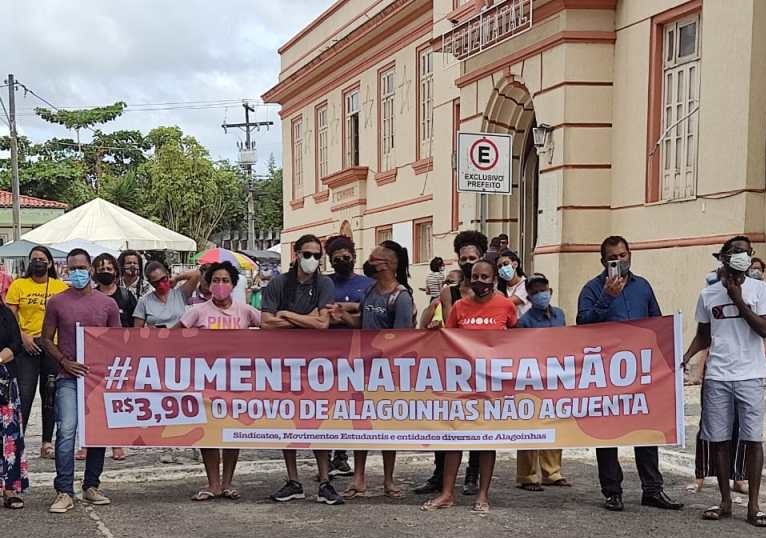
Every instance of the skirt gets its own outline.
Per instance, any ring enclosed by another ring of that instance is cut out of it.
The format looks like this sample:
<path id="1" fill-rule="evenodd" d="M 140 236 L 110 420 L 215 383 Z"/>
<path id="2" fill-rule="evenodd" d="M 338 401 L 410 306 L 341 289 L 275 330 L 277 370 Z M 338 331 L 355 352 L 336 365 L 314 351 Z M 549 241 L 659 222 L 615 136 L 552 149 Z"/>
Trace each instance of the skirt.
<path id="1" fill-rule="evenodd" d="M 28 471 L 28 463 L 25 456 L 25 449 L 22 425 L 21 401 L 16 378 L 11 378 L 11 396 L 9 404 L 0 406 L 0 491 L 5 490 L 20 494 L 27 490 L 29 486 Z M 0 365 L 0 376 L 9 377 L 9 373 L 5 365 Z"/>

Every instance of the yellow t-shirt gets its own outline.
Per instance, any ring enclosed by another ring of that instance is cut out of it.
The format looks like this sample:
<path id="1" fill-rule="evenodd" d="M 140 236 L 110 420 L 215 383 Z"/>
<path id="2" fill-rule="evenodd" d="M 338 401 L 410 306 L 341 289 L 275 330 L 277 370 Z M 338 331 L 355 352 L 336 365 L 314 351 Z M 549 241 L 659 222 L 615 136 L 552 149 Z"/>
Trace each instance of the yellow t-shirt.
<path id="1" fill-rule="evenodd" d="M 13 281 L 7 293 L 6 300 L 7 304 L 18 306 L 19 324 L 22 331 L 34 337 L 41 335 L 45 312 L 45 304 L 51 297 L 68 289 L 68 285 L 61 280 L 49 278 L 47 282 L 37 283 L 31 278 L 20 278 Z"/>

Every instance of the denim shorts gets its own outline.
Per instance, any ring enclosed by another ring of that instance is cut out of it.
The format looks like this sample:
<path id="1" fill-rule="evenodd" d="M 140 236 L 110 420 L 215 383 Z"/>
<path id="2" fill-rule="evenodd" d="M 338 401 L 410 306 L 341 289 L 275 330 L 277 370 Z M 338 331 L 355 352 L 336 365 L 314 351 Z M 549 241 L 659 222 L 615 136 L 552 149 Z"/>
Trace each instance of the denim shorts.
<path id="1" fill-rule="evenodd" d="M 763 438 L 764 422 L 764 379 L 752 379 L 751 380 L 733 381 L 703 380 L 703 393 L 701 438 L 710 442 L 724 442 L 732 439 L 735 409 L 739 420 L 739 441 L 761 442 Z"/>

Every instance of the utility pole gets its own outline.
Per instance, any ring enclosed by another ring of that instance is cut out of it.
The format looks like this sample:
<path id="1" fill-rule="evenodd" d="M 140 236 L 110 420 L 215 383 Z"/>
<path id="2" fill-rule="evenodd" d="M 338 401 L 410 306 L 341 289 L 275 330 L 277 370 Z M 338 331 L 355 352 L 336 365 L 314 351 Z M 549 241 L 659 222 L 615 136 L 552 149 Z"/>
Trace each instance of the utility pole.
<path id="1" fill-rule="evenodd" d="M 251 139 L 251 132 L 254 129 L 259 131 L 262 126 L 267 128 L 275 124 L 271 121 L 261 122 L 250 122 L 250 112 L 255 112 L 255 109 L 247 102 L 243 102 L 243 106 L 245 113 L 245 123 L 223 123 L 222 127 L 226 133 L 228 128 L 239 128 L 244 130 L 245 134 L 245 145 L 239 144 L 240 158 L 240 165 L 246 170 L 248 183 L 247 209 L 248 231 L 247 246 L 248 250 L 255 250 L 255 219 L 254 178 L 252 172 L 252 168 L 255 161 L 255 144 Z"/>
<path id="2" fill-rule="evenodd" d="M 6 82 L 9 90 L 9 113 L 10 145 L 12 180 L 12 208 L 13 230 L 13 237 L 14 241 L 19 240 L 21 235 L 20 202 L 19 170 L 18 165 L 18 146 L 15 116 L 15 97 L 16 85 L 13 74 L 9 74 Z"/>

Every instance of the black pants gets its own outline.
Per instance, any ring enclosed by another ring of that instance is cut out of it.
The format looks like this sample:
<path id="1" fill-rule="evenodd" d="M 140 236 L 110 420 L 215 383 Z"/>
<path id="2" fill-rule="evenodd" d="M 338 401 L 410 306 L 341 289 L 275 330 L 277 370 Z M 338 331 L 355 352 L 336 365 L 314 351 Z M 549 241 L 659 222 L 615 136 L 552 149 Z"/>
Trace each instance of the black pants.
<path id="1" fill-rule="evenodd" d="M 28 423 L 35 397 L 35 393 L 39 387 L 42 415 L 42 441 L 46 443 L 52 442 L 55 419 L 52 405 L 46 406 L 47 379 L 49 375 L 58 375 L 58 366 L 54 359 L 43 353 L 32 355 L 23 350 L 15 359 L 18 375 L 18 382 L 21 395 L 23 427 L 25 431 Z"/>
<path id="2" fill-rule="evenodd" d="M 434 465 L 435 466 L 433 475 L 430 481 L 437 484 L 442 484 L 443 480 L 445 463 L 445 452 L 440 451 L 435 452 Z M 479 475 L 479 464 L 480 452 L 476 451 L 471 451 L 469 454 L 469 460 L 468 467 L 466 470 L 466 478 L 471 477 L 475 480 Z"/>
<path id="3" fill-rule="evenodd" d="M 617 448 L 599 448 L 597 452 L 597 458 L 600 483 L 604 496 L 621 495 L 622 491 L 623 472 L 619 462 Z M 635 447 L 636 464 L 644 494 L 655 495 L 663 490 L 663 479 L 659 470 L 658 453 L 657 447 Z"/>

